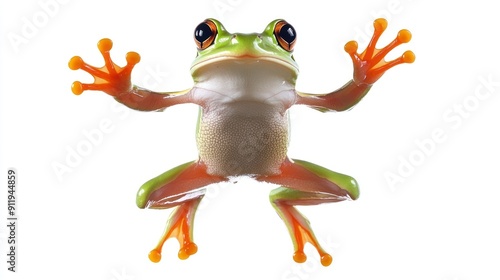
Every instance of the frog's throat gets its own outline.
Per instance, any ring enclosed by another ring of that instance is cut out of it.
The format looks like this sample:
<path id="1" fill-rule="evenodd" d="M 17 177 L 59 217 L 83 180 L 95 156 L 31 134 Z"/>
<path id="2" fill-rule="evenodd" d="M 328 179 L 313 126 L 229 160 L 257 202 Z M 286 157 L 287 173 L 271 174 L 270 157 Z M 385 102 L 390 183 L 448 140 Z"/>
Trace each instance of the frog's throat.
<path id="1" fill-rule="evenodd" d="M 270 56 L 254 56 L 246 54 L 244 55 L 238 55 L 230 56 L 232 55 L 220 56 L 216 57 L 205 60 L 195 63 L 191 67 L 191 74 L 193 75 L 202 68 L 208 65 L 215 63 L 226 61 L 241 61 L 241 63 L 258 63 L 264 61 L 275 63 L 291 70 L 296 76 L 300 73 L 297 65 L 288 61 L 274 57 Z"/>

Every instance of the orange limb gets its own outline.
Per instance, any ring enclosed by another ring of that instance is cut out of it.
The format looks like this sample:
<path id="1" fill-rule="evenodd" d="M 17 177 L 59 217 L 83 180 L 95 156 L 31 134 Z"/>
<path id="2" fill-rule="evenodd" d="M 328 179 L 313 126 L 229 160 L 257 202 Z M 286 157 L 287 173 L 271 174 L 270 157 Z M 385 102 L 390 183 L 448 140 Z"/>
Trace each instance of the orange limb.
<path id="1" fill-rule="evenodd" d="M 411 51 L 406 51 L 399 57 L 388 62 L 384 58 L 388 53 L 396 47 L 411 40 L 411 33 L 406 29 L 401 30 L 393 41 L 381 49 L 376 48 L 377 42 L 387 26 L 387 21 L 381 18 L 374 21 L 374 34 L 365 50 L 358 54 L 358 43 L 355 41 L 351 41 L 346 44 L 344 48 L 349 55 L 353 63 L 354 70 L 353 79 L 337 90 L 324 94 L 315 94 L 298 92 L 296 103 L 306 105 L 321 111 L 344 111 L 350 109 L 360 101 L 369 91 L 374 83 L 388 70 L 399 64 L 415 62 L 415 54 Z"/>
<path id="2" fill-rule="evenodd" d="M 195 211 L 203 196 L 202 194 L 198 198 L 185 202 L 179 206 L 172 214 L 168 222 L 167 227 L 158 244 L 149 254 L 149 259 L 153 262 L 158 263 L 161 259 L 162 248 L 167 239 L 171 238 L 175 238 L 178 240 L 180 247 L 178 254 L 179 259 L 185 260 L 190 256 L 196 253 L 198 249 L 197 245 L 193 242 L 192 233 L 192 229 Z"/>
<path id="3" fill-rule="evenodd" d="M 71 58 L 68 65 L 70 69 L 75 70 L 81 69 L 90 74 L 94 77 L 94 84 L 84 84 L 76 80 L 72 85 L 72 92 L 78 96 L 86 90 L 96 90 L 103 91 L 113 96 L 115 96 L 123 92 L 129 91 L 132 87 L 130 79 L 131 72 L 133 68 L 140 60 L 139 54 L 135 52 L 131 52 L 127 53 L 126 58 L 127 64 L 123 68 L 113 62 L 110 56 L 110 51 L 112 47 L 112 41 L 106 38 L 100 40 L 98 43 L 98 48 L 104 58 L 105 64 L 103 67 L 95 67 L 88 64 L 79 56 L 75 56 Z"/>
<path id="4" fill-rule="evenodd" d="M 317 165 L 308 162 L 296 160 L 294 161 L 286 160 L 281 167 L 281 173 L 277 175 L 267 176 L 258 176 L 257 180 L 283 185 L 270 193 L 270 201 L 280 217 L 285 223 L 287 227 L 294 245 L 294 252 L 293 257 L 294 261 L 301 263 L 306 261 L 307 257 L 304 251 L 305 244 L 309 243 L 315 247 L 320 256 L 321 264 L 326 267 L 332 263 L 332 257 L 320 245 L 315 236 L 309 222 L 295 207 L 298 205 L 312 205 L 330 202 L 337 202 L 346 200 L 357 199 L 359 192 L 356 181 L 352 178 L 343 174 L 337 173 Z"/>
<path id="5" fill-rule="evenodd" d="M 176 167 L 145 183 L 139 190 L 137 196 L 137 203 L 138 207 L 142 208 L 165 209 L 177 206 L 170 216 L 165 230 L 158 244 L 149 254 L 149 259 L 153 262 L 159 262 L 161 258 L 162 247 L 169 238 L 175 238 L 179 241 L 180 248 L 178 252 L 178 257 L 184 260 L 197 252 L 197 246 L 193 241 L 193 227 L 195 212 L 206 190 L 202 188 L 212 184 L 228 180 L 225 177 L 213 176 L 206 173 L 206 167 L 201 161 L 194 161 Z"/>
<path id="6" fill-rule="evenodd" d="M 344 48 L 351 58 L 353 62 L 355 70 L 354 80 L 358 84 L 372 84 L 378 80 L 387 70 L 399 64 L 406 63 L 413 63 L 415 59 L 415 54 L 411 51 L 406 51 L 399 57 L 390 61 L 385 61 L 384 57 L 392 50 L 396 47 L 411 40 L 411 32 L 405 29 L 399 31 L 398 34 L 394 40 L 386 46 L 381 49 L 376 48 L 376 45 L 380 37 L 387 27 L 387 21 L 382 18 L 374 20 L 374 33 L 366 49 L 361 53 L 357 53 L 358 45 L 356 41 L 351 41 L 346 44 Z"/>

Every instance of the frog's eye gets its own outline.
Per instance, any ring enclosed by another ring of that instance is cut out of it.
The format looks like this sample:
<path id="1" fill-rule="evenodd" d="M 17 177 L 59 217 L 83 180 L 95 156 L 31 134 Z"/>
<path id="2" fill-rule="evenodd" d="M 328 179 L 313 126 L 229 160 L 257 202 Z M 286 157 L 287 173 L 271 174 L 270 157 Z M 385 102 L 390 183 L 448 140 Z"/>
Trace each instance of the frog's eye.
<path id="1" fill-rule="evenodd" d="M 198 49 L 203 50 L 209 47 L 214 41 L 216 37 L 217 33 L 217 28 L 215 24 L 215 23 L 210 20 L 206 20 L 198 25 L 195 30 L 194 33 L 194 37 L 196 45 L 197 45 Z"/>
<path id="2" fill-rule="evenodd" d="M 296 32 L 292 25 L 291 25 L 285 21 L 281 21 L 277 22 L 274 29 L 274 34 L 280 46 L 284 49 L 290 52 L 292 51 L 296 41 Z"/>

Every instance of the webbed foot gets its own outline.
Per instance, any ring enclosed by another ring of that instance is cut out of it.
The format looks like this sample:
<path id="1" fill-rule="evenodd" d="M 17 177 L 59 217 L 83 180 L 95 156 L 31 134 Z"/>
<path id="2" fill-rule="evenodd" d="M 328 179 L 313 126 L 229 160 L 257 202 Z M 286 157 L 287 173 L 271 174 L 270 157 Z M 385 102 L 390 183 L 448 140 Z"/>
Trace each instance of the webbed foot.
<path id="1" fill-rule="evenodd" d="M 370 42 L 365 50 L 361 53 L 357 53 L 358 45 L 356 41 L 351 41 L 346 44 L 344 48 L 351 58 L 354 66 L 354 81 L 357 85 L 364 84 L 374 84 L 386 71 L 399 64 L 406 63 L 412 63 L 415 59 L 415 54 L 411 51 L 406 51 L 399 57 L 390 61 L 385 61 L 384 57 L 393 49 L 399 45 L 409 42 L 411 39 L 411 32 L 405 29 L 399 31 L 395 39 L 386 46 L 381 49 L 377 49 L 376 46 L 378 40 L 386 28 L 387 26 L 387 20 L 381 18 L 374 20 L 374 33 Z"/>
<path id="2" fill-rule="evenodd" d="M 151 261 L 156 263 L 161 260 L 161 252 L 164 242 L 168 239 L 173 237 L 178 240 L 180 247 L 178 254 L 179 259 L 185 260 L 198 251 L 198 247 L 192 240 L 192 221 L 194 217 L 194 212 L 202 197 L 184 203 L 177 208 L 169 220 L 169 223 L 158 245 L 152 250 L 150 252 L 148 256 Z"/>
<path id="3" fill-rule="evenodd" d="M 70 69 L 75 70 L 81 69 L 90 74 L 94 77 L 94 83 L 90 84 L 86 84 L 76 81 L 72 84 L 72 92 L 77 95 L 79 95 L 86 90 L 96 90 L 106 92 L 112 96 L 116 96 L 123 92 L 131 91 L 132 85 L 130 77 L 132 69 L 140 60 L 139 54 L 135 52 L 130 52 L 126 54 L 127 65 L 123 67 L 119 66 L 112 61 L 110 55 L 110 51 L 112 47 L 112 40 L 105 38 L 98 41 L 98 48 L 104 58 L 105 64 L 103 67 L 98 67 L 92 66 L 84 62 L 82 58 L 78 56 L 71 58 L 68 65 Z"/>
<path id="4" fill-rule="evenodd" d="M 193 241 L 193 227 L 196 210 L 204 195 L 206 186 L 228 180 L 223 177 L 214 176 L 207 174 L 205 165 L 198 161 L 193 161 L 178 166 L 145 183 L 138 191 L 136 203 L 139 208 L 166 209 L 173 207 L 177 207 L 172 213 L 168 220 L 165 230 L 157 245 L 149 254 L 149 259 L 155 263 L 161 261 L 161 254 L 164 243 L 171 238 L 175 238 L 179 242 L 180 248 L 178 252 L 179 259 L 185 260 L 197 252 L 198 248 Z"/>
<path id="5" fill-rule="evenodd" d="M 309 222 L 294 206 L 314 205 L 323 203 L 334 202 L 357 199 L 359 195 L 359 191 L 357 183 L 352 177 L 332 171 L 315 164 L 300 160 L 286 160 L 281 167 L 281 173 L 276 175 L 264 176 L 260 176 L 256 178 L 258 180 L 281 185 L 283 186 L 273 190 L 270 195 L 270 200 L 273 206 L 287 227 L 291 237 L 294 247 L 294 251 L 293 258 L 295 262 L 302 263 L 306 261 L 307 257 L 303 250 L 307 242 L 315 247 L 320 257 L 320 261 L 323 266 L 329 266 L 332 262 L 332 256 L 325 251 L 321 246 L 315 236 Z"/>

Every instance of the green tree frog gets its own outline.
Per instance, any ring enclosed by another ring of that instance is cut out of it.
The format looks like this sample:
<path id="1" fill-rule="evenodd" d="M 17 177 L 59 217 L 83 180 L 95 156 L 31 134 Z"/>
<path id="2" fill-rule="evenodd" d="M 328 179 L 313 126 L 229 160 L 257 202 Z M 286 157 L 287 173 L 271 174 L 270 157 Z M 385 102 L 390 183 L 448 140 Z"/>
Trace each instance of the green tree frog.
<path id="1" fill-rule="evenodd" d="M 297 39 L 296 31 L 290 23 L 280 19 L 270 22 L 262 33 L 245 34 L 228 32 L 218 20 L 208 18 L 195 28 L 194 38 L 197 48 L 197 55 L 190 68 L 194 83 L 192 88 L 176 92 L 152 92 L 131 83 L 131 71 L 141 58 L 136 52 L 130 52 L 126 55 L 127 65 L 121 68 L 111 60 L 110 53 L 112 41 L 108 39 L 99 40 L 98 47 L 105 61 L 104 67 L 96 67 L 86 64 L 78 55 L 70 59 L 69 67 L 74 70 L 81 69 L 91 74 L 95 79 L 93 84 L 83 84 L 77 81 L 72 84 L 72 92 L 78 95 L 87 90 L 103 91 L 130 108 L 143 111 L 158 111 L 174 105 L 189 103 L 199 105 L 200 110 L 196 133 L 199 155 L 198 159 L 180 165 L 143 184 L 138 191 L 136 201 L 138 208 L 165 209 L 175 207 L 167 223 L 165 231 L 158 244 L 149 254 L 150 261 L 160 262 L 163 243 L 170 238 L 176 238 L 180 244 L 179 259 L 186 259 L 197 252 L 197 246 L 193 241 L 193 222 L 196 210 L 205 193 L 205 187 L 211 184 L 228 181 L 237 176 L 249 176 L 258 181 L 280 185 L 270 193 L 270 202 L 286 225 L 293 242 L 294 250 L 293 258 L 298 264 L 306 261 L 304 246 L 308 242 L 317 249 L 323 266 L 331 265 L 332 257 L 319 244 L 307 219 L 294 207 L 300 205 L 311 205 L 357 199 L 359 195 L 358 183 L 351 177 L 303 160 L 288 158 L 287 149 L 290 135 L 288 109 L 295 105 L 305 105 L 321 111 L 344 111 L 351 108 L 361 100 L 385 71 L 400 63 L 412 63 L 415 58 L 413 52 L 407 51 L 397 58 L 388 62 L 383 59 L 392 49 L 411 40 L 411 33 L 407 30 L 401 29 L 393 41 L 381 49 L 376 48 L 377 41 L 388 25 L 385 19 L 374 20 L 374 34 L 366 49 L 358 54 L 356 41 L 350 41 L 344 46 L 354 65 L 354 77 L 338 90 L 322 94 L 313 94 L 296 91 L 295 86 L 299 70 L 292 53 Z"/>

